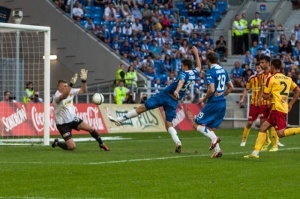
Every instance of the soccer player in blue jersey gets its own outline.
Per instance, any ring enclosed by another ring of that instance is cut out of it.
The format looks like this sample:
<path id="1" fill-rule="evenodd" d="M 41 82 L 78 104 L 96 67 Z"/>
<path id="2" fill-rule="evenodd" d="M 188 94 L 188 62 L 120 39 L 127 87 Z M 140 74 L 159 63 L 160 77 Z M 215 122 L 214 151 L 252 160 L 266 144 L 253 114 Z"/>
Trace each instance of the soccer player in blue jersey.
<path id="1" fill-rule="evenodd" d="M 199 104 L 206 103 L 204 107 L 196 117 L 193 125 L 195 129 L 203 134 L 208 137 L 211 141 L 210 150 L 214 149 L 214 154 L 210 157 L 214 158 L 222 157 L 222 152 L 219 145 L 220 139 L 214 132 L 220 125 L 225 115 L 226 109 L 226 101 L 225 96 L 229 94 L 233 89 L 233 85 L 227 72 L 224 68 L 217 64 L 218 60 L 217 54 L 213 52 L 209 52 L 207 55 L 207 64 L 209 68 L 206 73 L 207 85 L 207 92 L 204 98 L 199 99 Z"/>
<path id="2" fill-rule="evenodd" d="M 190 85 L 192 85 L 198 76 L 201 69 L 201 64 L 197 48 L 193 46 L 191 49 L 194 55 L 196 63 L 196 69 L 191 69 L 193 68 L 192 64 L 192 60 L 188 59 L 182 60 L 181 65 L 181 70 L 175 80 L 163 90 L 148 99 L 145 103 L 141 105 L 137 108 L 120 117 L 115 118 L 108 114 L 108 118 L 117 125 L 121 125 L 121 122 L 131 118 L 135 117 L 148 110 L 154 109 L 159 107 L 163 107 L 165 112 L 166 117 L 166 121 L 165 125 L 167 130 L 170 134 L 172 138 L 176 145 L 175 153 L 181 153 L 181 149 L 182 145 L 180 140 L 175 129 L 172 124 L 172 120 L 176 117 L 176 109 L 178 105 L 178 101 L 183 99 Z"/>

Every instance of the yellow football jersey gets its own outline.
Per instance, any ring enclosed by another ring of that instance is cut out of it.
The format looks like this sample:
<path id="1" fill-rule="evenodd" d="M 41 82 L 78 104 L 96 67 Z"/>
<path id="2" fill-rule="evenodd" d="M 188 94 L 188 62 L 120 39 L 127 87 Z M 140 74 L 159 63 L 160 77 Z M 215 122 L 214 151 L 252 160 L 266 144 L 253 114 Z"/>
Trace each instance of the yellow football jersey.
<path id="1" fill-rule="evenodd" d="M 259 77 L 256 75 L 251 75 L 246 85 L 246 89 L 250 90 L 250 89 L 252 90 L 252 94 L 251 101 L 250 103 L 256 106 L 258 105 L 258 100 L 257 100 L 259 95 L 260 87 Z"/>
<path id="2" fill-rule="evenodd" d="M 271 108 L 272 110 L 276 110 L 284 113 L 288 113 L 288 99 L 290 91 L 295 89 L 297 86 L 295 82 L 289 77 L 281 73 L 277 73 L 267 79 L 266 86 L 264 90 L 264 93 L 269 94 L 271 94 L 271 101 L 272 105 Z"/>
<path id="3" fill-rule="evenodd" d="M 260 85 L 262 89 L 262 93 L 263 92 L 266 85 L 266 82 L 269 77 L 273 75 L 269 72 L 264 72 L 262 73 L 261 73 L 259 77 L 260 79 Z M 269 102 L 271 101 L 262 99 L 261 101 L 261 105 L 268 105 L 271 103 Z"/>

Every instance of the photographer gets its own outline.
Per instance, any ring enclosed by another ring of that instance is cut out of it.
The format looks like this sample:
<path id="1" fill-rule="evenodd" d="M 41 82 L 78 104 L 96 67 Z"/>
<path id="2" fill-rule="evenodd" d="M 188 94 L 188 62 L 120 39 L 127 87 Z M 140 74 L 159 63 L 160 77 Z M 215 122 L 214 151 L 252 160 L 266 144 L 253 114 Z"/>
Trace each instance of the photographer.
<path id="1" fill-rule="evenodd" d="M 39 97 L 39 92 L 37 91 L 35 91 L 33 96 L 31 100 L 31 102 L 36 103 L 43 103 L 43 99 Z"/>
<path id="2" fill-rule="evenodd" d="M 147 94 L 143 94 L 141 98 L 140 104 L 144 104 L 147 99 Z"/>
<path id="3" fill-rule="evenodd" d="M 8 102 L 12 102 L 13 103 L 17 102 L 15 97 L 11 96 L 11 92 L 10 91 L 6 91 L 5 90 L 4 95 L 3 101 Z"/>

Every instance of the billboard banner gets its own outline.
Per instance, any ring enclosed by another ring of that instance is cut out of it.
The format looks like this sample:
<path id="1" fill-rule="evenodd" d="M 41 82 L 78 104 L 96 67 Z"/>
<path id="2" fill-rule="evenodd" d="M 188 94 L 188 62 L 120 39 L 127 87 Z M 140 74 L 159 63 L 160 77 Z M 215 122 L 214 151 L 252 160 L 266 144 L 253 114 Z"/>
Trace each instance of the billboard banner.
<path id="1" fill-rule="evenodd" d="M 160 109 L 154 109 L 145 112 L 138 116 L 134 118 L 129 119 L 123 122 L 122 121 L 122 126 L 117 126 L 113 123 L 109 121 L 107 117 L 103 118 L 105 122 L 107 125 L 107 129 L 109 133 L 143 132 L 162 132 L 166 131 L 165 129 L 164 120 L 159 110 Z M 125 104 L 121 105 L 111 104 L 103 104 L 98 107 L 103 115 L 108 114 L 112 115 L 113 116 L 122 116 L 132 110 L 137 108 L 140 104 Z"/>
<path id="2" fill-rule="evenodd" d="M 197 104 L 184 104 L 182 103 L 178 105 L 176 112 L 176 118 L 172 121 L 173 125 L 176 129 L 177 130 L 181 131 L 185 131 L 194 130 L 193 125 L 193 123 L 194 119 L 201 109 Z M 163 117 L 165 117 L 164 111 L 162 107 L 160 109 Z"/>
<path id="3" fill-rule="evenodd" d="M 0 126 L 0 132 L 2 136 L 34 136 L 43 135 L 44 125 L 44 117 L 43 104 L 39 103 L 27 103 L 29 104 L 6 102 L 0 102 L 0 119 L 1 117 Z M 92 104 L 75 104 L 76 111 L 76 115 L 92 126 L 97 132 L 102 133 L 107 133 L 107 129 L 102 117 L 101 113 L 96 105 Z M 50 135 L 58 135 L 59 133 L 56 127 L 54 117 L 54 109 L 52 105 L 50 105 Z M 79 131 L 73 130 L 71 134 L 88 134 L 84 131 Z"/>

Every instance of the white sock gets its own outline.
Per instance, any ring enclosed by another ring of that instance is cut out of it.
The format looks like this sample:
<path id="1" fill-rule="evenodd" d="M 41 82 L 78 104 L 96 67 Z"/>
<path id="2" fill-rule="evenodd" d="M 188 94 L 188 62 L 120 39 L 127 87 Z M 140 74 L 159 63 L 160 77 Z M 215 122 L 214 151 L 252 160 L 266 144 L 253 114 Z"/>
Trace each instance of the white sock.
<path id="1" fill-rule="evenodd" d="M 172 138 L 175 143 L 176 144 L 181 145 L 181 141 L 180 141 L 178 136 L 177 133 L 177 132 L 174 127 L 170 127 L 169 126 L 168 131 L 170 134 Z"/>
<path id="2" fill-rule="evenodd" d="M 221 150 L 220 145 L 219 147 L 219 143 L 217 143 L 214 149 L 215 152 L 216 150 L 216 152 Z"/>
<path id="3" fill-rule="evenodd" d="M 138 116 L 138 115 L 135 109 L 133 110 L 132 110 L 126 114 L 120 117 L 117 117 L 117 120 L 121 122 L 134 117 Z"/>
<path id="4" fill-rule="evenodd" d="M 211 131 L 204 126 L 200 125 L 198 125 L 197 130 L 197 131 L 201 132 L 201 133 L 209 138 L 210 138 L 211 142 L 212 141 L 216 139 L 216 136 L 213 131 Z"/>

